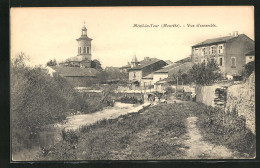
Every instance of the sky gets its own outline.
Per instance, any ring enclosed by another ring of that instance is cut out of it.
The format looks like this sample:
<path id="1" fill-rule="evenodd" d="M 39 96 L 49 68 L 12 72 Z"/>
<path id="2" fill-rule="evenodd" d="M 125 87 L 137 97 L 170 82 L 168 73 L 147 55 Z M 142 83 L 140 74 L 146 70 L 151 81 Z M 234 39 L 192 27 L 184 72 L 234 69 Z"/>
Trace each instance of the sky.
<path id="1" fill-rule="evenodd" d="M 197 7 L 192 7 L 73 7 L 69 8 L 55 7 L 11 8 L 11 59 L 20 52 L 24 52 L 30 59 L 29 65 L 46 65 L 47 61 L 54 58 L 58 61 L 62 61 L 68 58 L 76 56 L 78 51 L 76 39 L 80 37 L 81 33 L 81 29 L 84 21 L 87 28 L 88 37 L 92 38 L 92 59 L 98 59 L 101 63 L 103 67 L 110 66 L 118 67 L 126 65 L 132 58 L 135 54 L 139 61 L 146 57 L 156 58 L 164 60 L 170 60 L 174 62 L 191 55 L 191 46 L 210 38 L 214 38 L 228 35 L 236 30 L 240 34 L 245 34 L 249 37 L 254 40 L 254 10 L 253 6 L 204 7 Z M 157 27 L 134 27 L 135 24 L 147 24 L 160 25 Z M 180 27 L 160 27 L 165 24 L 170 25 L 180 25 Z M 214 27 L 197 27 L 198 24 L 203 25 L 209 25 L 214 24 Z M 188 28 L 188 24 L 195 26 Z"/>

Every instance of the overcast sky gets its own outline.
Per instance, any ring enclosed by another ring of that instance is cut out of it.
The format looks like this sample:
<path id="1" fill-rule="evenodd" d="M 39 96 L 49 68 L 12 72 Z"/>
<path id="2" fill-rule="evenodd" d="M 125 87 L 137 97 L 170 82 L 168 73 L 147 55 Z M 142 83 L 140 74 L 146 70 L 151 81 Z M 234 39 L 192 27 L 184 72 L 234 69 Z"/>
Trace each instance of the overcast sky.
<path id="1" fill-rule="evenodd" d="M 103 7 L 81 8 L 11 8 L 11 57 L 20 52 L 24 52 L 30 56 L 30 65 L 46 64 L 50 59 L 63 60 L 77 55 L 77 43 L 76 39 L 81 36 L 81 29 L 85 20 L 88 36 L 93 39 L 92 44 L 92 59 L 99 59 L 103 67 L 112 66 L 119 67 L 125 65 L 136 55 L 138 60 L 142 60 L 145 56 L 166 60 L 176 61 L 191 55 L 191 46 L 206 39 L 225 36 L 237 30 L 239 34 L 245 34 L 254 40 L 254 7 Z M 160 25 L 156 28 L 141 28 L 133 27 L 135 24 L 149 24 Z M 173 27 L 161 28 L 161 24 L 180 24 L 180 28 Z M 214 24 L 218 27 L 196 27 L 196 24 Z M 187 23 L 195 25 L 195 27 L 187 27 Z"/>

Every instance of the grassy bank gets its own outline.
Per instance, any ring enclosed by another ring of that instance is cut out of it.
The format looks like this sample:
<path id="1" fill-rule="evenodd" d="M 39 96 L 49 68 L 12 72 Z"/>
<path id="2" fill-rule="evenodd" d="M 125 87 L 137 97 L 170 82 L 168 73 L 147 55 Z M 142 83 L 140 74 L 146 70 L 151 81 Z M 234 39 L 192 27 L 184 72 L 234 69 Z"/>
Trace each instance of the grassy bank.
<path id="1" fill-rule="evenodd" d="M 186 133 L 186 125 L 185 127 L 186 118 L 190 111 L 189 107 L 182 104 L 168 104 L 166 105 L 160 105 L 151 107 L 143 112 L 131 114 L 112 120 L 104 120 L 92 126 L 85 127 L 81 128 L 79 132 L 68 132 L 64 134 L 64 140 L 55 145 L 54 149 L 46 155 L 42 155 L 40 159 L 45 160 L 87 160 L 130 159 L 164 159 L 181 158 L 183 152 L 178 148 L 185 147 L 181 143 L 177 142 L 178 138 Z"/>
<path id="2" fill-rule="evenodd" d="M 237 116 L 235 109 L 233 111 L 224 113 L 222 109 L 215 108 L 203 105 L 204 104 L 191 104 L 195 114 L 198 118 L 197 124 L 202 133 L 203 139 L 217 145 L 221 145 L 225 146 L 230 149 L 240 152 L 240 157 L 251 158 L 255 157 L 255 152 L 256 144 L 255 135 L 246 127 L 245 122 L 245 118 Z"/>

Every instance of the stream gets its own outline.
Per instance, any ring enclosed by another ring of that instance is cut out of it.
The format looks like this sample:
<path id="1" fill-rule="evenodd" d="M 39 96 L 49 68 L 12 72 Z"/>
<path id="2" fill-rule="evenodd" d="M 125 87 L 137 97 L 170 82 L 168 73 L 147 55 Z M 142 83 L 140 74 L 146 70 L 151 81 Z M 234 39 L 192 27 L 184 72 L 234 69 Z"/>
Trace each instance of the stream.
<path id="1" fill-rule="evenodd" d="M 48 128 L 48 130 L 40 132 L 39 135 L 39 142 L 30 149 L 25 149 L 18 152 L 12 154 L 12 160 L 15 161 L 30 161 L 35 160 L 35 159 L 40 151 L 40 146 L 47 146 L 47 147 L 55 144 L 61 140 L 62 140 L 61 135 L 61 131 L 62 129 L 69 130 L 75 130 L 81 127 L 81 126 L 90 125 L 104 119 L 113 119 L 117 118 L 122 115 L 125 115 L 129 113 L 133 113 L 137 112 L 143 108 L 143 107 L 151 105 L 149 104 L 151 103 L 146 103 L 141 105 L 139 104 L 131 104 L 116 102 L 113 107 L 108 107 L 103 109 L 103 110 L 88 114 L 79 114 L 71 116 L 68 116 L 66 120 L 61 123 L 58 123 L 53 125 Z"/>

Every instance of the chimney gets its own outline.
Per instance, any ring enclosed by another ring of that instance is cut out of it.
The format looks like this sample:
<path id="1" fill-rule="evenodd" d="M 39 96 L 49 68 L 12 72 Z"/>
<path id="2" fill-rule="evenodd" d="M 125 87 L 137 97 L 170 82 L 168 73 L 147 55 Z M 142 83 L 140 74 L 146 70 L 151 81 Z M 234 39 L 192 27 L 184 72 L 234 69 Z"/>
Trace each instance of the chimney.
<path id="1" fill-rule="evenodd" d="M 150 58 L 148 57 L 144 57 L 145 62 L 146 61 L 150 61 Z"/>
<path id="2" fill-rule="evenodd" d="M 233 34 L 234 37 L 237 37 L 238 35 L 238 31 L 234 31 Z"/>

